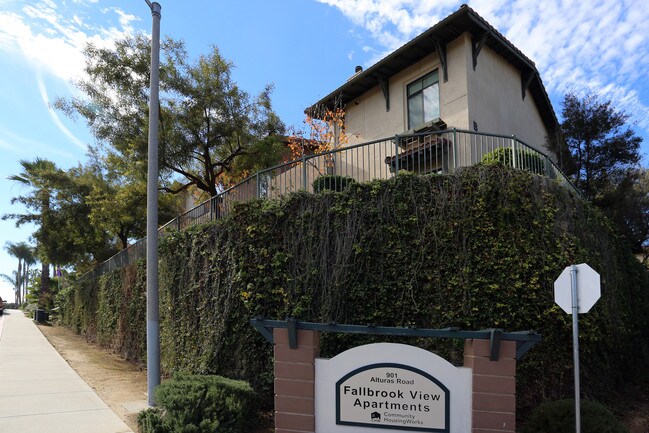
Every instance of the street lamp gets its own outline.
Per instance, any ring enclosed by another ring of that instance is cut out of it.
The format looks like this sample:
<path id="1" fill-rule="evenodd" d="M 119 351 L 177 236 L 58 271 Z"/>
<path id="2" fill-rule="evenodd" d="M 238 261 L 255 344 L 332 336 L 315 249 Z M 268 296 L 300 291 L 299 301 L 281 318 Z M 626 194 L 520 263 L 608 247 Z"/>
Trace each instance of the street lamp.
<path id="1" fill-rule="evenodd" d="M 147 380 L 148 402 L 149 407 L 155 405 L 154 393 L 156 386 L 160 384 L 160 356 L 158 270 L 158 132 L 159 110 L 159 65 L 161 7 L 159 3 L 145 0 L 151 10 L 152 18 L 151 66 L 150 81 L 149 120 L 148 143 L 147 201 L 146 281 L 147 299 Z"/>

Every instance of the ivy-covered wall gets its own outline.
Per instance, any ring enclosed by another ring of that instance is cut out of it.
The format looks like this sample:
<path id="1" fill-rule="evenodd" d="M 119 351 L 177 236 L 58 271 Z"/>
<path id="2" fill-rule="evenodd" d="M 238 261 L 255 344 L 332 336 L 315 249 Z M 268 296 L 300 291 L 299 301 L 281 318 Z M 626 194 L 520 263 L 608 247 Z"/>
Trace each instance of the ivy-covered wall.
<path id="1" fill-rule="evenodd" d="M 248 323 L 254 315 L 281 320 L 288 316 L 310 321 L 430 328 L 457 327 L 465 329 L 503 328 L 508 331 L 536 330 L 544 339 L 519 362 L 518 400 L 521 407 L 570 395 L 572 388 L 571 318 L 553 303 L 553 282 L 567 265 L 587 262 L 602 275 L 602 297 L 589 313 L 580 316 L 582 388 L 587 395 L 610 399 L 610 392 L 638 380 L 649 360 L 649 282 L 646 270 L 637 262 L 603 215 L 563 188 L 541 177 L 493 165 L 467 168 L 455 175 L 399 176 L 391 180 L 354 184 L 341 193 L 295 194 L 281 200 L 259 201 L 241 205 L 227 219 L 166 236 L 160 244 L 160 271 L 162 362 L 164 372 L 215 373 L 248 380 L 268 397 L 272 389 L 271 347 Z M 62 315 L 65 324 L 134 360 L 145 362 L 145 268 L 140 264 L 80 283 L 69 294 Z M 409 343 L 436 350 L 453 361 L 461 360 L 462 342 L 408 339 Z M 322 355 L 330 356 L 370 338 L 325 334 Z"/>

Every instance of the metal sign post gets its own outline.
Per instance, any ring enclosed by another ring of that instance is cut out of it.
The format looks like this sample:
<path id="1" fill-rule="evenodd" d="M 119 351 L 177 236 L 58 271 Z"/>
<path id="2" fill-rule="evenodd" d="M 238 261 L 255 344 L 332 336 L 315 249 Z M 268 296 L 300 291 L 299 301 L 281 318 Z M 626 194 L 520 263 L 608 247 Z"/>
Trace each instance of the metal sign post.
<path id="1" fill-rule="evenodd" d="M 568 266 L 555 281 L 554 286 L 555 302 L 566 312 L 572 315 L 573 339 L 574 380 L 575 396 L 575 415 L 576 433 L 581 433 L 580 400 L 580 390 L 578 324 L 578 314 L 588 312 L 601 296 L 600 275 L 586 264 Z"/>
<path id="2" fill-rule="evenodd" d="M 575 413 L 576 433 L 581 433 L 580 405 L 580 378 L 579 361 L 578 318 L 579 303 L 578 294 L 577 269 L 576 265 L 571 265 L 570 268 L 571 290 L 572 308 L 573 342 L 574 379 L 575 407 Z"/>

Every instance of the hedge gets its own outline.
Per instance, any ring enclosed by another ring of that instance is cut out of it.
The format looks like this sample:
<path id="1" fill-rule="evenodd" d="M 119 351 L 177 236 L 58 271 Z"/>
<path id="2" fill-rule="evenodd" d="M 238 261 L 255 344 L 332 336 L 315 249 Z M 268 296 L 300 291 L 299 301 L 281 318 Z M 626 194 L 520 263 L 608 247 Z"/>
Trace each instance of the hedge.
<path id="1" fill-rule="evenodd" d="M 344 190 L 350 185 L 356 182 L 355 178 L 338 175 L 322 175 L 315 179 L 312 184 L 314 193 L 316 193 L 327 190 L 335 191 L 339 192 Z"/>
<path id="2" fill-rule="evenodd" d="M 522 433 L 573 433 L 576 427 L 575 414 L 575 401 L 571 399 L 566 399 L 542 404 L 533 411 L 523 427 Z M 581 401 L 580 406 L 580 419 L 581 423 L 580 428 L 582 433 L 628 433 L 628 431 L 615 417 L 606 407 L 594 401 Z"/>
<path id="3" fill-rule="evenodd" d="M 155 397 L 157 407 L 141 412 L 138 416 L 138 425 L 143 433 L 248 433 L 256 422 L 256 396 L 250 385 L 242 381 L 236 381 L 219 376 L 177 375 L 172 379 L 164 382 L 156 388 Z"/>
<path id="4" fill-rule="evenodd" d="M 535 151 L 526 148 L 516 147 L 515 151 L 510 147 L 500 147 L 484 155 L 481 160 L 484 164 L 502 164 L 506 166 L 520 168 L 532 173 L 540 175 L 546 175 L 547 171 L 546 162 L 543 155 Z M 515 158 L 511 157 L 515 154 Z"/>
<path id="5" fill-rule="evenodd" d="M 272 347 L 250 326 L 249 319 L 259 315 L 278 320 L 289 316 L 308 321 L 430 328 L 458 327 L 465 329 L 502 328 L 507 331 L 534 330 L 542 334 L 544 340 L 525 355 L 518 368 L 518 407 L 534 407 L 541 401 L 569 396 L 572 391 L 571 319 L 553 301 L 553 280 L 570 264 L 587 263 L 601 274 L 603 296 L 588 314 L 580 316 L 582 392 L 603 399 L 647 373 L 643 366 L 649 361 L 649 284 L 647 273 L 601 213 L 551 180 L 498 165 L 480 165 L 461 170 L 453 175 L 400 175 L 393 179 L 350 184 L 344 192 L 315 194 L 297 193 L 280 200 L 259 200 L 237 206 L 232 214 L 222 220 L 165 236 L 160 243 L 160 272 L 162 367 L 168 373 L 179 371 L 201 374 L 216 374 L 247 380 L 270 405 L 272 393 Z M 134 360 L 144 361 L 144 266 L 140 264 L 77 285 L 62 307 L 64 321 L 75 329 Z M 392 338 L 434 350 L 456 363 L 462 362 L 462 342 Z M 330 357 L 349 347 L 373 338 L 325 334 L 322 339 L 322 354 Z"/>

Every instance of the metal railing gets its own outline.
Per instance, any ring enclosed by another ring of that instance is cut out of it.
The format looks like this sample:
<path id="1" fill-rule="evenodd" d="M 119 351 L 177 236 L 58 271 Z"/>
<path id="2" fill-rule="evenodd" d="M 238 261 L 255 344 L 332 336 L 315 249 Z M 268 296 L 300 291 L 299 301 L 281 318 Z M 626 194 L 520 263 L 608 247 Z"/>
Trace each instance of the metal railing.
<path id="1" fill-rule="evenodd" d="M 349 146 L 314 155 L 305 155 L 298 159 L 260 171 L 173 219 L 160 227 L 159 232 L 162 237 L 171 230 L 181 230 L 190 226 L 216 220 L 230 213 L 235 203 L 246 202 L 256 198 L 268 199 L 275 198 L 300 190 L 313 192 L 313 183 L 319 176 L 332 175 L 342 176 L 330 178 L 332 182 L 339 182 L 343 177 L 362 182 L 378 179 L 387 179 L 404 170 L 418 174 L 439 173 L 453 173 L 457 168 L 473 165 L 482 161 L 499 161 L 506 165 L 554 179 L 577 194 L 576 188 L 548 156 L 513 136 L 506 136 L 453 129 L 449 130 L 396 136 Z M 146 239 L 141 239 L 104 262 L 83 277 L 95 277 L 130 264 L 146 256 Z"/>

